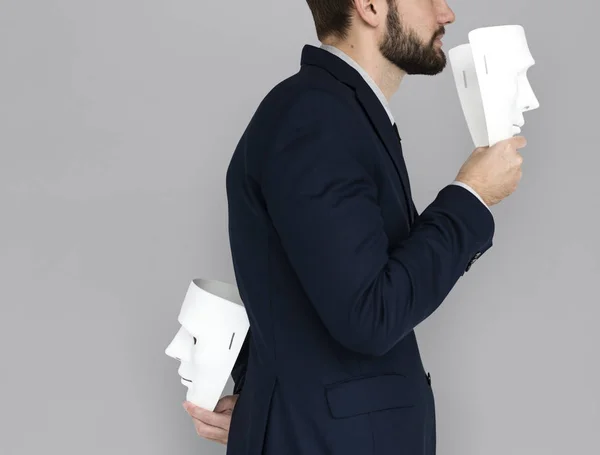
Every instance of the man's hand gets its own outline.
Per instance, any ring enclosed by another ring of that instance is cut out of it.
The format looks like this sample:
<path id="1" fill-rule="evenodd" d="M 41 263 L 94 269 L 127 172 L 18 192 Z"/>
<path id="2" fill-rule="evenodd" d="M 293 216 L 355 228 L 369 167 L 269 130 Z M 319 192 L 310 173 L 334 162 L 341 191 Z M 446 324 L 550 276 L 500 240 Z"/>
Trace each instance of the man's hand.
<path id="1" fill-rule="evenodd" d="M 522 176 L 521 166 L 524 159 L 517 150 L 526 146 L 526 139 L 520 135 L 515 137 L 499 142 L 491 147 L 483 147 L 477 148 L 463 165 L 457 175 L 456 180 L 471 186 L 482 198 L 488 206 L 497 204 L 515 191 Z"/>
<path id="2" fill-rule="evenodd" d="M 239 396 L 240 395 L 228 395 L 221 398 L 218 402 L 213 412 L 199 407 L 187 401 L 182 404 L 184 408 L 192 418 L 197 434 L 202 437 L 222 444 L 227 445 L 232 412 Z"/>

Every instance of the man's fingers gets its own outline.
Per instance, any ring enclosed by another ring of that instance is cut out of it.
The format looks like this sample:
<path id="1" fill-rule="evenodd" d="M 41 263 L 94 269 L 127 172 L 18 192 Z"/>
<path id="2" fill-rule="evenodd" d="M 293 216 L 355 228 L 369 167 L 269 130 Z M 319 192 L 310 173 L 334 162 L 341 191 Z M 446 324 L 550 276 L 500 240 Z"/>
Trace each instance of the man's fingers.
<path id="1" fill-rule="evenodd" d="M 520 167 L 523 163 L 523 157 L 518 151 L 516 154 L 516 162 Z"/>
<path id="2" fill-rule="evenodd" d="M 222 414 L 207 410 L 194 405 L 190 403 L 186 403 L 184 406 L 191 417 L 201 422 L 210 426 L 217 427 L 227 431 L 229 430 L 229 425 L 231 416 L 227 414 Z"/>
<path id="3" fill-rule="evenodd" d="M 193 419 L 194 424 L 197 434 L 202 437 L 208 439 L 218 442 L 223 443 L 227 440 L 227 431 L 213 426 L 208 425 L 196 419 Z"/>
<path id="4" fill-rule="evenodd" d="M 214 412 L 221 413 L 225 411 L 229 411 L 233 409 L 237 401 L 238 395 L 228 395 L 223 397 L 218 401 L 218 402 L 215 408 Z"/>
<path id="5" fill-rule="evenodd" d="M 524 148 L 527 144 L 527 141 L 524 136 L 514 136 L 512 139 L 514 145 L 516 149 Z"/>

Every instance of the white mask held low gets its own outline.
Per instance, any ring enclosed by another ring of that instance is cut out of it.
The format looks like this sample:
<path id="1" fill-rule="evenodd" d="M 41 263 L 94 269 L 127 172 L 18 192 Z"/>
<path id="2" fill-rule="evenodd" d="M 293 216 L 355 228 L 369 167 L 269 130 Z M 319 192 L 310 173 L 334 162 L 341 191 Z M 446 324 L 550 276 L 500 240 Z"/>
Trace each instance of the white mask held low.
<path id="1" fill-rule="evenodd" d="M 190 284 L 181 308 L 178 318 L 181 327 L 165 351 L 167 355 L 180 361 L 179 373 L 182 384 L 188 388 L 186 400 L 200 407 L 213 411 L 222 394 L 238 356 L 249 328 L 248 318 L 236 286 L 216 281 L 195 278 Z"/>
<path id="2" fill-rule="evenodd" d="M 472 139 L 476 147 L 491 146 L 498 142 L 520 134 L 524 121 L 523 113 L 538 108 L 539 103 L 527 78 L 527 70 L 536 63 L 530 52 L 523 27 L 516 25 L 477 28 L 468 34 L 469 43 L 452 48 L 449 52 L 449 58 L 460 102 Z"/>

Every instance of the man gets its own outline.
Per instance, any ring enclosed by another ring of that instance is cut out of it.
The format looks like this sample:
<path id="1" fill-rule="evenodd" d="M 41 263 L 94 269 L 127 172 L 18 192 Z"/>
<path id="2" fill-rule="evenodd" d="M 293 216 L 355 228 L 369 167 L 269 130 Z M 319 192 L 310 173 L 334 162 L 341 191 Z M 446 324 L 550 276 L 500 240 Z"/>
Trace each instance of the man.
<path id="1" fill-rule="evenodd" d="M 235 150 L 227 174 L 230 240 L 237 283 L 250 319 L 250 332 L 232 375 L 235 382 L 234 395 L 223 398 L 214 412 L 188 407 L 200 436 L 226 443 L 228 455 L 295 454 L 387 454 L 434 455 L 436 446 L 435 409 L 430 377 L 422 365 L 414 329 L 438 308 L 462 274 L 492 245 L 494 222 L 489 208 L 513 192 L 521 178 L 521 157 L 517 150 L 526 144 L 521 136 L 487 148 L 476 149 L 451 182 L 420 215 L 414 207 L 399 134 L 387 103 L 405 74 L 438 74 L 447 65 L 440 39 L 455 16 L 444 0 L 308 0 L 322 47 L 305 46 L 299 72 L 276 86 L 263 100 Z"/>

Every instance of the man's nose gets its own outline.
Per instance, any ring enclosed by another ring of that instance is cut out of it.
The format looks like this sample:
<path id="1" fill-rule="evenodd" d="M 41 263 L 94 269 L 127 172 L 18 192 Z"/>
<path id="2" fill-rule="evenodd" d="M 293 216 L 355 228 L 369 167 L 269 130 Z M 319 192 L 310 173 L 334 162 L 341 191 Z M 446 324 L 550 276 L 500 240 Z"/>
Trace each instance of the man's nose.
<path id="1" fill-rule="evenodd" d="M 449 6 L 446 0 L 439 0 L 438 18 L 438 22 L 442 25 L 450 24 L 454 22 L 456 18 L 454 12 Z"/>

